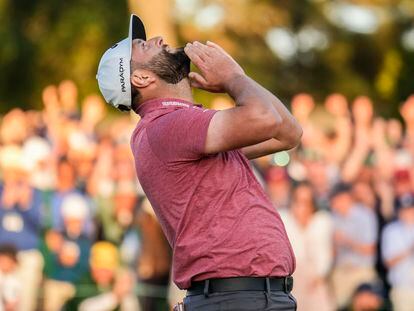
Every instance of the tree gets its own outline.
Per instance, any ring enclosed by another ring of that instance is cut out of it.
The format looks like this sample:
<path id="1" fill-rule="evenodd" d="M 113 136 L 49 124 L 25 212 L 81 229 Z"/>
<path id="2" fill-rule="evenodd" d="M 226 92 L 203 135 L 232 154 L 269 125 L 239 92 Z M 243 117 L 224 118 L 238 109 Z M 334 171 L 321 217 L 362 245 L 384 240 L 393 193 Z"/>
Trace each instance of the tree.
<path id="1" fill-rule="evenodd" d="M 11 0 L 1 0 L 0 5 L 0 17 L 2 21 L 0 31 L 0 38 L 3 43 L 0 47 L 0 69 L 2 73 L 0 80 L 0 93 L 1 111 L 4 112 L 11 107 L 18 106 L 23 108 L 36 107 L 40 105 L 41 94 L 42 88 L 51 83 L 57 83 L 64 79 L 72 79 L 79 85 L 81 95 L 97 91 L 97 84 L 95 78 L 97 67 L 100 57 L 106 49 L 123 37 L 127 35 L 127 18 L 128 14 L 126 4 L 118 1 L 80 0 L 67 1 L 59 0 L 32 1 L 28 0 L 15 1 Z"/>

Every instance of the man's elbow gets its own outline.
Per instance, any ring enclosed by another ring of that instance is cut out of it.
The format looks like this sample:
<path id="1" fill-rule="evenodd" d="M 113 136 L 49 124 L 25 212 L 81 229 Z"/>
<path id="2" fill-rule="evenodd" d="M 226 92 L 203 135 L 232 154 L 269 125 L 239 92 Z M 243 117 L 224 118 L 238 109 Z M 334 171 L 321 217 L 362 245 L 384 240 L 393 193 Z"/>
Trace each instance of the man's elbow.
<path id="1" fill-rule="evenodd" d="M 269 109 L 262 111 L 257 119 L 258 123 L 262 129 L 266 134 L 266 139 L 269 139 L 273 137 L 278 133 L 283 125 L 283 120 L 281 116 L 273 109 Z"/>
<path id="2" fill-rule="evenodd" d="M 295 122 L 294 131 L 294 137 L 292 141 L 293 144 L 291 149 L 296 147 L 300 144 L 303 134 L 303 129 L 299 123 Z"/>
<path id="3" fill-rule="evenodd" d="M 287 137 L 285 137 L 284 142 L 285 147 L 286 145 L 286 150 L 288 150 L 292 149 L 296 147 L 300 144 L 303 133 L 303 130 L 301 126 L 297 123 L 295 124 L 294 124 L 292 128 L 288 133 Z"/>

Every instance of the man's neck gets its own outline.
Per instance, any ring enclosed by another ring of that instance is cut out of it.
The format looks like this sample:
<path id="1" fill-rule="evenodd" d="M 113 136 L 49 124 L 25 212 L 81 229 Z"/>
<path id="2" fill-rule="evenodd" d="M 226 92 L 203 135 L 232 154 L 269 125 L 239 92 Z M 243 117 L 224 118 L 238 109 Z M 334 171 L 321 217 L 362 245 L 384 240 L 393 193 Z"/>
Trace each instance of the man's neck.
<path id="1" fill-rule="evenodd" d="M 182 80 L 182 81 L 175 85 L 167 84 L 161 88 L 158 89 L 157 92 L 146 94 L 142 94 L 141 104 L 149 100 L 159 99 L 166 98 L 173 98 L 180 99 L 191 102 L 193 101 L 192 89 L 187 79 Z"/>

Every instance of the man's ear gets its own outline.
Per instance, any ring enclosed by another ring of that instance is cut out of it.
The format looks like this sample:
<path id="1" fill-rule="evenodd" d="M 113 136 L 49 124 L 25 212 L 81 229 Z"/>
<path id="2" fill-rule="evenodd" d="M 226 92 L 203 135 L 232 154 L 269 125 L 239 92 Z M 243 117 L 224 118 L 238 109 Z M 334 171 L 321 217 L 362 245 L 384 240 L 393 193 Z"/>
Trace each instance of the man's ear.
<path id="1" fill-rule="evenodd" d="M 147 70 L 143 69 L 138 69 L 134 70 L 131 76 L 131 84 L 136 87 L 139 88 L 144 88 L 155 82 L 156 80 L 155 74 Z"/>

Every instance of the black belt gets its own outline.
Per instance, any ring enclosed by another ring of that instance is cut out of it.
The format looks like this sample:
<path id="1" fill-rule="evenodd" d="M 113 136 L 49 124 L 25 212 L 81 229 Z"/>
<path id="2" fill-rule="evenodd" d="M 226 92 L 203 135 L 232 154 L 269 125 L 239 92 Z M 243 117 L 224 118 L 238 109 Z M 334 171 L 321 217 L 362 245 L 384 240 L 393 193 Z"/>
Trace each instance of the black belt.
<path id="1" fill-rule="evenodd" d="M 290 275 L 286 277 L 239 277 L 229 278 L 211 279 L 203 281 L 192 282 L 191 287 L 187 291 L 187 296 L 199 295 L 203 294 L 207 296 L 208 294 L 216 292 L 243 291 L 282 291 L 289 293 L 293 287 L 293 279 Z"/>

